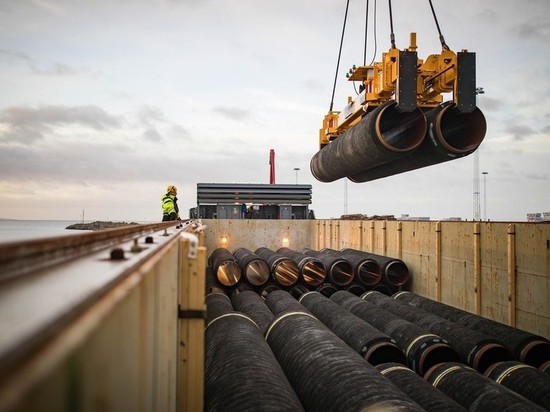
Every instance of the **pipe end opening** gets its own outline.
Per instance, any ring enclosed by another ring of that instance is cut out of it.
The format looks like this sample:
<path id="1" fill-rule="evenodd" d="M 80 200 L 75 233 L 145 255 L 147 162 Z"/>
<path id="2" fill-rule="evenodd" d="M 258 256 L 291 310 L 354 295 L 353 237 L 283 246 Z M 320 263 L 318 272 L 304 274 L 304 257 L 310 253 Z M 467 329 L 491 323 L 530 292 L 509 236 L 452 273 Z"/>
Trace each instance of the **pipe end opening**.
<path id="1" fill-rule="evenodd" d="M 345 286 L 349 284 L 353 281 L 353 269 L 351 265 L 348 261 L 344 260 L 339 260 L 334 263 L 330 269 L 330 276 L 333 283 L 340 286 Z"/>
<path id="2" fill-rule="evenodd" d="M 535 340 L 524 347 L 520 355 L 520 360 L 525 363 L 532 366 L 537 367 L 537 368 L 546 363 L 547 365 L 550 361 L 550 342 L 542 340 Z"/>
<path id="3" fill-rule="evenodd" d="M 236 284 L 240 281 L 241 275 L 241 269 L 237 262 L 233 261 L 225 261 L 220 264 L 217 270 L 217 277 L 220 283 L 225 286 L 232 286 Z"/>
<path id="4" fill-rule="evenodd" d="M 365 355 L 365 359 L 373 366 L 379 365 L 384 363 L 393 362 L 401 364 L 406 366 L 406 359 L 405 355 L 401 349 L 393 343 L 389 342 L 381 342 L 374 345 L 369 349 Z"/>
<path id="5" fill-rule="evenodd" d="M 294 284 L 298 281 L 300 272 L 298 267 L 293 261 L 289 260 L 283 260 L 277 264 L 274 270 L 274 278 L 280 285 L 285 286 L 290 286 Z"/>
<path id="6" fill-rule="evenodd" d="M 315 286 L 319 285 L 325 281 L 326 275 L 325 267 L 321 262 L 317 261 L 309 261 L 304 264 L 302 271 L 302 277 L 305 283 L 309 285 Z"/>
<path id="7" fill-rule="evenodd" d="M 455 350 L 451 348 L 448 344 L 441 342 L 432 344 L 425 349 L 421 354 L 418 363 L 418 368 L 417 372 L 422 376 L 426 374 L 427 371 L 438 364 L 452 362 L 461 362 L 460 357 Z"/>
<path id="8" fill-rule="evenodd" d="M 261 260 L 255 260 L 248 264 L 246 268 L 246 278 L 249 283 L 255 286 L 259 286 L 265 284 L 269 280 L 270 272 L 268 267 L 265 261 Z"/>
<path id="9" fill-rule="evenodd" d="M 398 261 L 391 261 L 387 266 L 385 270 L 385 276 L 387 281 L 392 285 L 397 286 L 401 286 L 405 284 L 409 280 L 410 274 L 408 268 L 404 262 Z"/>
<path id="10" fill-rule="evenodd" d="M 377 284 L 381 281 L 382 276 L 380 266 L 375 262 L 371 260 L 367 260 L 359 265 L 358 271 L 358 275 L 359 281 L 361 281 L 364 285 L 369 286 L 373 286 Z"/>

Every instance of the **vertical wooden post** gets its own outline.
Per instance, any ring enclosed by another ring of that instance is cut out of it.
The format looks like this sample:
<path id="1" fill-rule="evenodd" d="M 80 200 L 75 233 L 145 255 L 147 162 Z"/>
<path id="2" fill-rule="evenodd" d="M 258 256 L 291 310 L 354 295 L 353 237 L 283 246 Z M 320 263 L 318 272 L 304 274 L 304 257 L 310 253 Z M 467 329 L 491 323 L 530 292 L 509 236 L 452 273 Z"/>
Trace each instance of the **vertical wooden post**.
<path id="1" fill-rule="evenodd" d="M 180 238 L 179 273 L 179 341 L 177 397 L 177 411 L 182 412 L 203 411 L 204 395 L 204 343 L 205 287 L 206 247 L 200 247 L 188 238 Z"/>
<path id="2" fill-rule="evenodd" d="M 332 249 L 332 240 L 333 236 L 332 231 L 332 219 L 330 219 L 329 228 L 328 226 L 329 238 L 329 242 L 328 247 Z M 327 243 L 328 242 L 325 242 L 325 248 Z"/>
<path id="3" fill-rule="evenodd" d="M 397 223 L 397 257 L 398 259 L 402 259 L 402 222 L 400 221 L 398 222 Z"/>
<path id="4" fill-rule="evenodd" d="M 370 223 L 370 249 L 369 251 L 370 253 L 374 253 L 374 220 L 371 220 Z"/>
<path id="5" fill-rule="evenodd" d="M 481 252 L 480 229 L 480 223 L 475 221 L 474 225 L 474 229 L 473 233 L 474 237 L 474 245 L 473 243 L 474 251 L 474 285 L 475 307 L 474 309 L 476 314 L 481 315 Z"/>
<path id="6" fill-rule="evenodd" d="M 337 220 L 335 224 L 334 231 L 334 242 L 333 249 L 339 250 L 341 249 L 340 240 L 340 220 Z"/>
<path id="7" fill-rule="evenodd" d="M 314 243 L 312 248 L 316 250 L 319 250 L 320 236 L 320 221 L 316 221 L 315 226 L 316 229 L 315 234 L 315 243 Z"/>
<path id="8" fill-rule="evenodd" d="M 359 246 L 359 250 L 363 250 L 364 245 L 363 236 L 363 220 L 360 220 L 359 223 L 359 238 L 358 242 Z"/>
<path id="9" fill-rule="evenodd" d="M 507 267 L 508 281 L 508 299 L 509 303 L 508 308 L 508 325 L 515 327 L 516 325 L 516 269 L 515 226 L 514 224 L 509 224 L 507 230 L 507 251 L 508 263 Z"/>
<path id="10" fill-rule="evenodd" d="M 385 219 L 382 223 L 382 251 L 383 249 L 382 255 L 386 256 L 387 254 L 387 237 L 386 222 Z"/>
<path id="11" fill-rule="evenodd" d="M 441 272 L 442 268 L 442 262 L 441 247 L 442 243 L 441 228 L 441 221 L 437 221 L 435 229 L 436 235 L 436 248 L 435 252 L 436 256 L 435 255 L 436 261 L 436 271 L 435 275 L 436 289 L 435 293 L 436 299 L 439 303 L 441 301 L 441 297 L 442 287 L 441 283 L 442 279 L 441 280 L 442 274 Z"/>

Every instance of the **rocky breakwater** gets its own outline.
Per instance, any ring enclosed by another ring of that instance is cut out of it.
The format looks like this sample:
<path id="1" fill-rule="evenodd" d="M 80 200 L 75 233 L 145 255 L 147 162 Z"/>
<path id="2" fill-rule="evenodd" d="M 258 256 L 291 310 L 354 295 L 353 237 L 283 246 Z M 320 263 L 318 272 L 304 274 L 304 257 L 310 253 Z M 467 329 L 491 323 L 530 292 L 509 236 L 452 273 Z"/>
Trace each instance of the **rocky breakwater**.
<path id="1" fill-rule="evenodd" d="M 66 227 L 66 229 L 79 230 L 93 230 L 93 231 L 106 229 L 124 227 L 122 226 L 139 225 L 135 222 L 123 222 L 101 221 L 93 221 L 95 222 L 84 223 L 80 223 L 72 224 Z"/>

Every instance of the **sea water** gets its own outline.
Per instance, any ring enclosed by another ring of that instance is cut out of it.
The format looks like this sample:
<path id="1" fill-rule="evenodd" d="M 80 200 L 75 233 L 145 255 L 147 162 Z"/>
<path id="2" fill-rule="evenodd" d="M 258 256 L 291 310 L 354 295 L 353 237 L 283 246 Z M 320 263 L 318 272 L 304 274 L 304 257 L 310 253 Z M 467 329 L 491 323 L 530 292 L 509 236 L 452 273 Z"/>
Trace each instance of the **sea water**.
<path id="1" fill-rule="evenodd" d="M 78 233 L 91 232 L 87 230 L 74 230 L 66 229 L 66 227 L 72 224 L 82 222 L 73 220 L 68 221 L 64 220 L 0 220 L 0 243 L 25 240 L 37 239 L 75 234 Z"/>

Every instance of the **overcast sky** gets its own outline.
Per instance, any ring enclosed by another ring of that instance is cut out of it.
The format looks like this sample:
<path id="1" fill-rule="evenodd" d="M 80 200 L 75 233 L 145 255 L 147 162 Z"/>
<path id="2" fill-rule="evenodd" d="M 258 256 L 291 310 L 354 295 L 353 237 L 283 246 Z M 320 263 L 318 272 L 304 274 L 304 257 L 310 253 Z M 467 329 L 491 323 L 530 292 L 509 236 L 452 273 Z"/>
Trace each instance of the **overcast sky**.
<path id="1" fill-rule="evenodd" d="M 160 199 L 168 183 L 177 185 L 183 218 L 196 203 L 196 183 L 205 182 L 269 183 L 269 149 L 276 150 L 276 183 L 296 183 L 296 167 L 299 182 L 313 184 L 313 206 L 318 218 L 338 217 L 345 211 L 344 179 L 329 184 L 317 182 L 310 173 L 309 161 L 318 148 L 318 131 L 329 106 L 346 0 L 111 0 L 107 1 L 51 0 L 0 0 L 0 218 L 79 220 L 83 209 L 88 220 L 160 220 Z M 488 132 L 480 150 L 480 171 L 487 171 L 487 217 L 493 220 L 525 220 L 528 212 L 550 211 L 550 6 L 549 0 L 432 0 L 446 41 L 453 51 L 467 49 L 477 53 L 477 84 L 486 90 L 477 100 L 488 121 Z M 471 220 L 473 215 L 473 156 L 364 184 L 347 183 L 347 213 L 429 216 L 433 219 L 458 216 Z M 442 50 L 427 0 L 393 0 L 394 28 L 397 48 L 407 48 L 410 31 L 416 31 L 419 59 Z M 363 61 L 364 1 L 351 1 L 334 108 L 341 109 L 354 92 L 352 83 L 345 81 L 344 70 Z M 387 1 L 377 1 L 377 58 L 390 47 Z M 370 61 L 375 49 L 372 40 L 367 47 Z M 374 41 L 372 20 L 368 37 Z M 483 217 L 483 179 L 481 205 Z"/>

